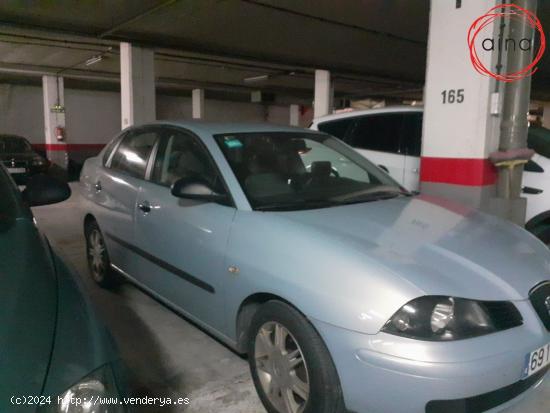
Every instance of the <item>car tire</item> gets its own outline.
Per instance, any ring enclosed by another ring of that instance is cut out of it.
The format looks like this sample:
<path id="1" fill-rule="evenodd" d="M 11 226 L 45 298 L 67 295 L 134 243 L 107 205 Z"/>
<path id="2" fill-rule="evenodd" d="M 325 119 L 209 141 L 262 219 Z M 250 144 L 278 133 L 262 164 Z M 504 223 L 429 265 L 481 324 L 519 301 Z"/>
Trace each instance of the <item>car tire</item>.
<path id="1" fill-rule="evenodd" d="M 550 248 L 550 225 L 541 225 L 535 228 L 531 230 L 529 231 L 534 235 L 540 240 L 548 247 Z"/>
<path id="2" fill-rule="evenodd" d="M 101 287 L 109 289 L 116 287 L 120 283 L 120 279 L 116 273 L 112 270 L 109 256 L 103 235 L 98 225 L 94 220 L 86 225 L 85 229 L 86 247 L 86 252 L 89 270 L 92 279 Z"/>
<path id="3" fill-rule="evenodd" d="M 341 413 L 345 411 L 338 375 L 329 352 L 320 336 L 304 316 L 291 306 L 280 301 L 272 300 L 262 305 L 253 317 L 248 336 L 248 356 L 250 368 L 255 387 L 262 402 L 269 413 Z"/>

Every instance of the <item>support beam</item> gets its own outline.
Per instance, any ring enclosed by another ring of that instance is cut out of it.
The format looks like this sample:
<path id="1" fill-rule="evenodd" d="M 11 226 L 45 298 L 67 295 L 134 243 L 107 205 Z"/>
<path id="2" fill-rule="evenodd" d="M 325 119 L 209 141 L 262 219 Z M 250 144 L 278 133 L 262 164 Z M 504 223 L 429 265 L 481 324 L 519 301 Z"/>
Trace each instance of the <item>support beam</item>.
<path id="1" fill-rule="evenodd" d="M 193 119 L 204 119 L 204 115 L 205 99 L 204 89 L 192 89 L 192 115 Z"/>
<path id="2" fill-rule="evenodd" d="M 290 126 L 299 126 L 300 124 L 300 105 L 295 104 L 291 104 L 289 108 L 289 112 L 290 122 L 289 121 Z"/>
<path id="3" fill-rule="evenodd" d="M 470 61 L 465 43 L 468 28 L 473 21 L 497 4 L 497 0 L 463 2 L 459 9 L 453 1 L 432 0 L 431 4 L 426 81 L 424 96 L 425 104 L 421 163 L 420 168 L 421 192 L 428 194 L 449 198 L 474 207 L 489 210 L 488 205 L 495 196 L 496 170 L 487 157 L 498 148 L 501 100 L 495 115 L 491 115 L 491 100 L 493 93 L 502 93 L 502 87 L 493 79 L 477 72 Z M 498 52 L 485 50 L 480 46 L 476 49 L 483 62 L 494 71 L 498 60 Z M 481 37 L 492 36 L 498 39 L 498 22 L 494 26 L 488 27 Z"/>
<path id="4" fill-rule="evenodd" d="M 517 150 L 523 150 L 527 148 L 528 119 L 527 114 L 529 110 L 531 85 L 531 77 L 529 76 L 523 79 L 506 83 L 504 89 L 501 129 L 499 150 L 503 152 Z M 512 168 L 499 168 L 499 173 L 497 187 L 497 196 L 504 201 L 519 199 L 521 195 L 523 169 L 523 165 Z M 529 51 L 525 51 L 519 48 L 515 49 L 510 48 L 507 53 L 506 72 L 511 73 L 519 72 L 531 62 L 533 57 L 533 50 L 531 46 Z M 534 39 L 534 30 L 526 19 L 509 19 L 509 38 L 514 39 Z M 515 4 L 536 14 L 537 0 L 514 0 Z"/>
<path id="5" fill-rule="evenodd" d="M 260 90 L 256 90 L 251 92 L 251 102 L 254 103 L 261 103 L 262 101 L 262 93 Z"/>
<path id="6" fill-rule="evenodd" d="M 68 154 L 66 141 L 65 124 L 64 91 L 64 83 L 62 77 L 50 75 L 42 76 L 43 92 L 44 120 L 44 127 L 45 145 L 47 157 L 51 162 L 66 170 L 68 169 Z"/>
<path id="7" fill-rule="evenodd" d="M 331 95 L 332 90 L 331 85 L 331 76 L 329 71 L 325 70 L 315 70 L 315 78 L 314 101 L 314 119 L 328 114 L 331 112 L 331 104 L 332 100 Z"/>
<path id="8" fill-rule="evenodd" d="M 154 121 L 156 117 L 155 84 L 154 69 L 154 54 L 153 50 L 134 46 L 130 43 L 122 42 L 120 46 L 121 91 L 121 107 L 122 127 L 123 129 L 132 125 L 137 124 Z"/>

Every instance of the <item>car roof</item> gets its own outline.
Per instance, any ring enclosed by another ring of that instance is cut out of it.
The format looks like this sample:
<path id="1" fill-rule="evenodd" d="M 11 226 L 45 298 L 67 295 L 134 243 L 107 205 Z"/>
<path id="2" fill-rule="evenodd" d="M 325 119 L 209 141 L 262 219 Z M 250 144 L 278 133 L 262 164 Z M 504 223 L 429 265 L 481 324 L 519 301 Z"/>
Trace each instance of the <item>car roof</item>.
<path id="1" fill-rule="evenodd" d="M 423 106 L 417 106 L 397 105 L 395 106 L 390 106 L 381 108 L 353 110 L 349 111 L 331 114 L 316 118 L 313 120 L 313 124 L 321 123 L 327 121 L 348 118 L 356 117 L 364 115 L 368 115 L 384 113 L 409 112 L 423 112 Z"/>
<path id="2" fill-rule="evenodd" d="M 154 125 L 160 125 L 180 127 L 187 129 L 197 134 L 201 134 L 214 135 L 219 134 L 242 133 L 265 132 L 282 132 L 319 133 L 319 132 L 297 127 L 288 126 L 265 123 L 244 123 L 222 122 L 213 122 L 190 120 L 167 120 L 149 123 L 149 124 L 141 126 Z"/>
<path id="3" fill-rule="evenodd" d="M 0 134 L 0 139 L 18 139 L 27 140 L 27 139 L 21 136 L 10 134 Z"/>

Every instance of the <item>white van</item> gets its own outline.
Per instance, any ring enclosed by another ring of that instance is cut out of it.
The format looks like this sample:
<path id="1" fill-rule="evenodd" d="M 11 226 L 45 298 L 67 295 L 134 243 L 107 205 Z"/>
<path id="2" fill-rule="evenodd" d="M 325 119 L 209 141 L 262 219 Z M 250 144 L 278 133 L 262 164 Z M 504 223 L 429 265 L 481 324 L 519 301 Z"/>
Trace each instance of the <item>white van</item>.
<path id="1" fill-rule="evenodd" d="M 310 128 L 328 133 L 341 139 L 358 150 L 362 154 L 387 172 L 407 189 L 414 191 L 419 189 L 420 154 L 421 150 L 423 107 L 396 106 L 377 109 L 360 110 L 329 115 L 315 119 Z M 529 145 L 537 152 L 525 167 L 523 178 L 523 194 L 527 199 L 527 228 L 550 246 L 550 131 L 543 128 L 530 128 Z"/>

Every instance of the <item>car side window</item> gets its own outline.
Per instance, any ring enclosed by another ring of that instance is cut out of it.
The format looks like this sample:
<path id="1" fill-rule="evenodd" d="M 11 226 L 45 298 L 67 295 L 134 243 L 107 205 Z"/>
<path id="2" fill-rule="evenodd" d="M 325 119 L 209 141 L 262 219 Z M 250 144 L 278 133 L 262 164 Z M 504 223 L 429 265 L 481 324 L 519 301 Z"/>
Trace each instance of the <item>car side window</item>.
<path id="1" fill-rule="evenodd" d="M 152 181 L 161 185 L 170 187 L 174 182 L 182 178 L 200 179 L 209 184 L 212 188 L 218 192 L 225 192 L 216 168 L 208 152 L 195 137 L 183 131 L 168 128 L 165 129 L 161 140 L 159 146 L 154 164 L 151 179 Z"/>
<path id="2" fill-rule="evenodd" d="M 419 157 L 421 152 L 422 128 L 423 114 L 420 112 L 412 112 L 410 113 L 404 113 L 403 116 L 402 141 L 405 154 L 412 156 Z"/>
<path id="3" fill-rule="evenodd" d="M 539 164 L 532 160 L 529 160 L 525 166 L 524 169 L 525 172 L 544 173 L 544 170 Z"/>
<path id="4" fill-rule="evenodd" d="M 396 153 L 401 153 L 401 133 L 403 125 L 403 114 L 399 113 L 397 114 L 393 113 L 391 114 L 368 115 L 357 118 L 355 126 L 354 126 L 348 143 L 357 148 L 383 152 Z"/>
<path id="5" fill-rule="evenodd" d="M 112 159 L 110 167 L 124 173 L 137 178 L 143 179 L 145 176 L 148 160 L 158 136 L 157 130 L 138 130 L 127 134 L 122 140 L 115 153 Z"/>
<path id="6" fill-rule="evenodd" d="M 353 122 L 354 118 L 346 118 L 342 119 L 329 121 L 318 124 L 318 130 L 327 133 L 342 140 L 344 140 L 350 127 Z"/>
<path id="7" fill-rule="evenodd" d="M 102 161 L 104 166 L 106 165 L 114 149 L 117 145 L 117 144 L 120 140 L 120 137 L 115 137 L 107 144 L 103 152 L 103 156 Z"/>

